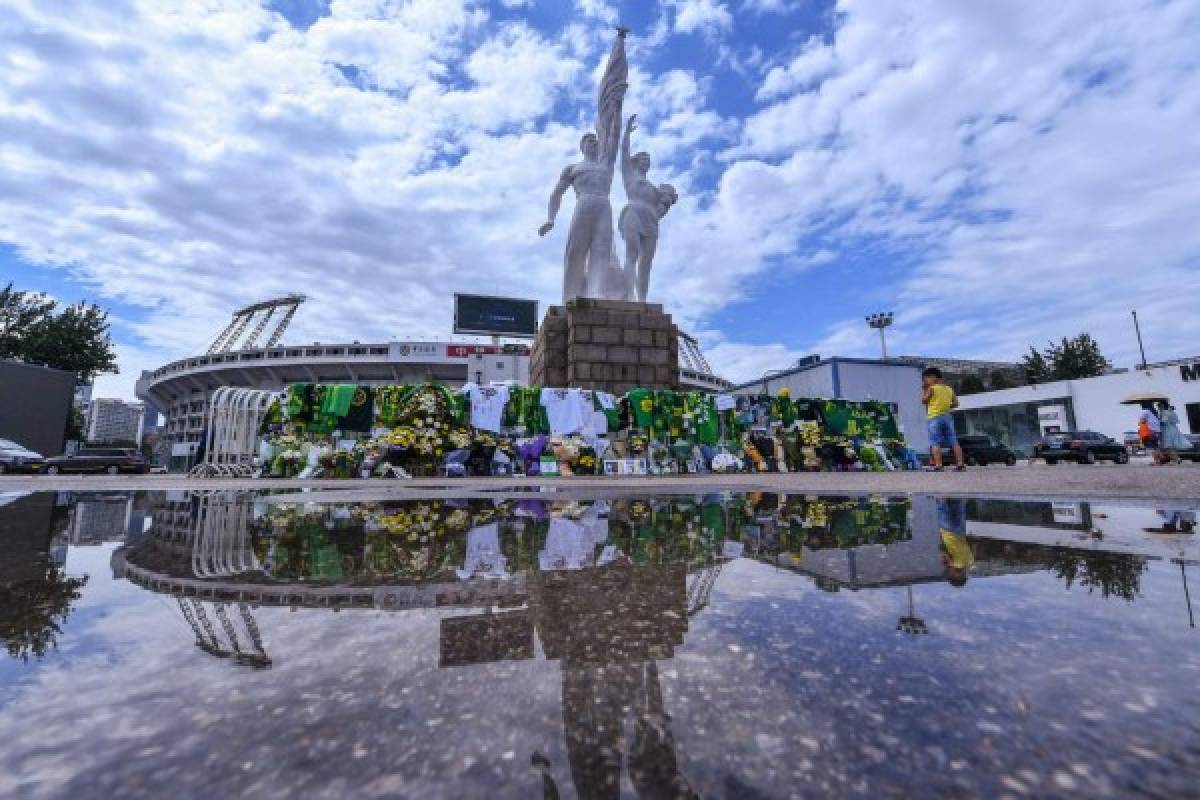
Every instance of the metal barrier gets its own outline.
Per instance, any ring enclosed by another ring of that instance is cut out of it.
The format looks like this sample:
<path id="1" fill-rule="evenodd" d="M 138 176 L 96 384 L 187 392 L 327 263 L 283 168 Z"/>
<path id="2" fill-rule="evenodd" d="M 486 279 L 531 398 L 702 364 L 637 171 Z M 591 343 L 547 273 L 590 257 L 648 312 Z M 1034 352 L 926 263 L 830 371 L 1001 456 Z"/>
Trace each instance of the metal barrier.
<path id="1" fill-rule="evenodd" d="M 214 391 L 209 404 L 204 460 L 192 468 L 189 474 L 195 477 L 250 477 L 254 472 L 257 453 L 259 427 L 273 399 L 279 396 L 278 392 L 256 389 L 221 387 Z"/>

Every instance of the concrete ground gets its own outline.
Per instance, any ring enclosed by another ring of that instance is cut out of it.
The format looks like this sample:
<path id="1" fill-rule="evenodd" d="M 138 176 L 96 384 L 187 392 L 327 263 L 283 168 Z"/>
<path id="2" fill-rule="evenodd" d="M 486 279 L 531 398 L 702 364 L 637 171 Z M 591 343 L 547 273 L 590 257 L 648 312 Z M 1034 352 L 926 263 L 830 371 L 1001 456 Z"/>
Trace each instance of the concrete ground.
<path id="1" fill-rule="evenodd" d="M 1151 505 L 1160 500 L 1200 508 L 1200 466 L 1192 464 L 1162 467 L 1143 465 L 1062 465 L 1022 464 L 1015 467 L 994 466 L 968 469 L 964 472 L 813 473 L 666 476 L 631 478 L 582 477 L 543 479 L 512 478 L 321 480 L 196 479 L 174 475 L 117 476 L 96 475 L 0 476 L 0 493 L 17 491 L 246 490 L 322 490 L 323 500 L 343 495 L 360 499 L 427 495 L 462 496 L 481 492 L 496 493 L 528 491 L 535 488 L 571 494 L 702 493 L 717 491 L 760 491 L 819 494 L 929 494 L 977 497 L 1016 497 L 1073 500 L 1109 500 Z"/>

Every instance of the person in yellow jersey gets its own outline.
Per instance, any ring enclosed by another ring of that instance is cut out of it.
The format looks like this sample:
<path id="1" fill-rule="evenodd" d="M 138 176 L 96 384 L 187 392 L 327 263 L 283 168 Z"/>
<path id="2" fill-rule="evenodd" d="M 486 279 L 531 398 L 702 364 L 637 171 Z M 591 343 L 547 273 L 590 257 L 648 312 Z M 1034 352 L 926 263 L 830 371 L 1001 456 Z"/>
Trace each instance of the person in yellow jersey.
<path id="1" fill-rule="evenodd" d="M 922 402 L 926 406 L 931 458 L 931 470 L 942 471 L 942 447 L 952 448 L 956 463 L 956 469 L 961 472 L 964 468 L 964 457 L 955 432 L 951 411 L 958 406 L 958 400 L 953 389 L 944 383 L 941 371 L 934 366 L 924 370 L 922 374 L 923 391 Z"/>
<path id="2" fill-rule="evenodd" d="M 966 535 L 966 516 L 965 501 L 960 498 L 940 498 L 935 500 L 937 507 L 941 553 L 945 577 L 950 584 L 960 588 L 966 585 L 969 571 L 975 560 L 972 548 Z"/>

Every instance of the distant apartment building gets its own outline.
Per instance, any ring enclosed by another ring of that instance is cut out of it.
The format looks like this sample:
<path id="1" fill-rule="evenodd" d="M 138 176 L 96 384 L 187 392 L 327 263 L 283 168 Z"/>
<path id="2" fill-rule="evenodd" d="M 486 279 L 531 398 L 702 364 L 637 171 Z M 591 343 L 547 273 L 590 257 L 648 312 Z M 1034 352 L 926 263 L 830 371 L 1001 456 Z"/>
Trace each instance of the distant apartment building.
<path id="1" fill-rule="evenodd" d="M 94 496 L 96 497 L 80 497 L 73 507 L 70 531 L 70 544 L 76 546 L 98 545 L 108 542 L 125 540 L 131 530 L 140 530 L 142 517 L 134 517 L 131 497 Z"/>
<path id="2" fill-rule="evenodd" d="M 92 399 L 93 386 L 90 384 L 77 384 L 74 389 L 72 406 L 81 413 L 86 416 Z"/>
<path id="3" fill-rule="evenodd" d="M 86 428 L 86 440 L 91 443 L 107 443 L 130 442 L 140 445 L 143 430 L 144 406 L 139 402 L 130 402 L 113 398 L 99 398 L 91 401 Z"/>

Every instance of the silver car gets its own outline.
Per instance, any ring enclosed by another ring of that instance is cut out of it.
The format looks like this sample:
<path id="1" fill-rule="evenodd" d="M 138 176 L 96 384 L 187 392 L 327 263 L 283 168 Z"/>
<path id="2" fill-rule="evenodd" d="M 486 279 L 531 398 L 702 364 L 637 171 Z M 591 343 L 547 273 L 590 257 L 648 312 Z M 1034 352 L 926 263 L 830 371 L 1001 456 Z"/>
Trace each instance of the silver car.
<path id="1" fill-rule="evenodd" d="M 44 468 L 45 460 L 42 455 L 10 440 L 0 438 L 0 474 L 21 472 L 30 473 L 40 473 Z"/>

